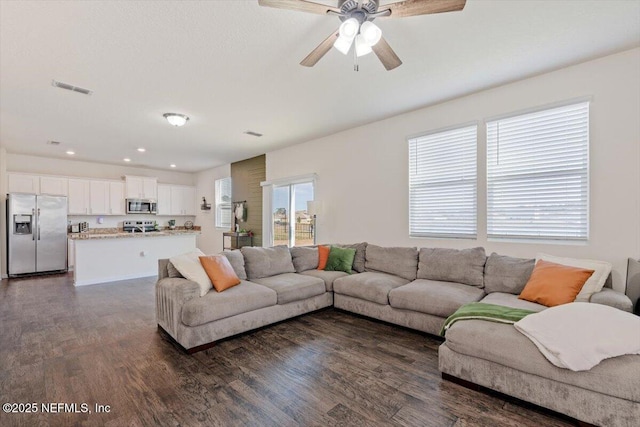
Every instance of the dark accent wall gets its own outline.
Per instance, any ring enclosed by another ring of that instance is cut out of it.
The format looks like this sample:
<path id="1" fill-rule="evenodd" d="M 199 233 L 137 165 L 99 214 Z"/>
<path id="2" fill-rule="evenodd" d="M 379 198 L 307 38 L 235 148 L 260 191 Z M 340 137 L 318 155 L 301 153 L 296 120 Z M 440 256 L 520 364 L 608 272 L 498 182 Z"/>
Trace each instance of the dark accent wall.
<path id="1" fill-rule="evenodd" d="M 232 198 L 233 202 L 246 200 L 247 216 L 247 220 L 243 223 L 239 223 L 240 229 L 252 230 L 254 234 L 254 246 L 262 246 L 262 206 L 263 206 L 261 182 L 266 180 L 266 156 L 262 155 L 252 158 L 231 164 L 232 192 Z"/>

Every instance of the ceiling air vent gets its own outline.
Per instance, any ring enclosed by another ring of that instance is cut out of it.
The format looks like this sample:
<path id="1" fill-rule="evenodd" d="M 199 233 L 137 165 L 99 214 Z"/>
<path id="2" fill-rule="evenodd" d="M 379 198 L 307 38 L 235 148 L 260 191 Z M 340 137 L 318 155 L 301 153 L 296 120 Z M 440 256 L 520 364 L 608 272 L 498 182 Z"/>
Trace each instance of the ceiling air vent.
<path id="1" fill-rule="evenodd" d="M 61 144 L 61 142 L 52 140 L 48 141 L 47 140 L 47 144 L 57 146 Z"/>
<path id="2" fill-rule="evenodd" d="M 52 86 L 60 88 L 87 95 L 91 95 L 94 91 L 69 84 L 61 82 L 54 80 L 52 80 Z"/>
<path id="3" fill-rule="evenodd" d="M 245 131 L 244 134 L 253 136 L 258 137 L 262 137 L 263 135 L 263 134 L 251 131 Z"/>

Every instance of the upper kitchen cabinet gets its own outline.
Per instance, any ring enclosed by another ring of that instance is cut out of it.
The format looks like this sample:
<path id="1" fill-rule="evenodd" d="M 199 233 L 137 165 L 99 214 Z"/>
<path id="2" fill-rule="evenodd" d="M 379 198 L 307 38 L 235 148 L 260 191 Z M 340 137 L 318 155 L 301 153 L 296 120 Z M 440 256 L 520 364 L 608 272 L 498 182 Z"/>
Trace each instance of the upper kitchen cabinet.
<path id="1" fill-rule="evenodd" d="M 196 202 L 195 198 L 196 192 L 195 187 L 179 185 L 174 185 L 158 184 L 157 215 L 172 215 L 195 216 L 196 212 Z"/>
<path id="2" fill-rule="evenodd" d="M 8 193 L 17 193 L 40 194 L 40 177 L 35 175 L 31 175 L 12 173 L 8 173 Z"/>
<path id="3" fill-rule="evenodd" d="M 62 177 L 42 176 L 38 179 L 40 179 L 40 194 L 46 195 L 67 196 L 68 194 L 68 179 Z"/>
<path id="4" fill-rule="evenodd" d="M 113 182 L 113 181 L 109 183 L 110 205 L 110 215 L 125 215 L 125 184 L 122 182 Z"/>
<path id="5" fill-rule="evenodd" d="M 87 215 L 91 213 L 90 210 L 90 181 L 83 179 L 68 179 L 68 215 Z"/>
<path id="6" fill-rule="evenodd" d="M 157 178 L 130 176 L 125 176 L 126 188 L 126 198 L 147 199 L 157 200 Z"/>

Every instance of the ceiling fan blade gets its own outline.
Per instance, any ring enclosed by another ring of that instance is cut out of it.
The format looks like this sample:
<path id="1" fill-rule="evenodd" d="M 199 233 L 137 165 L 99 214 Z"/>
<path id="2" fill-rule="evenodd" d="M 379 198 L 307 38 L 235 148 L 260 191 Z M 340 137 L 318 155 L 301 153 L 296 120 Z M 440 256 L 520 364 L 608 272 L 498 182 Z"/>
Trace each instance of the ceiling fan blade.
<path id="1" fill-rule="evenodd" d="M 396 68 L 403 63 L 383 37 L 372 47 L 373 51 L 380 60 L 384 66 L 388 71 L 392 70 Z"/>
<path id="2" fill-rule="evenodd" d="M 399 2 L 387 4 L 380 7 L 379 13 L 385 10 L 390 10 L 390 15 L 387 17 L 395 18 L 438 13 L 446 12 L 459 11 L 465 8 L 466 0 L 405 0 Z"/>
<path id="3" fill-rule="evenodd" d="M 313 67 L 333 46 L 333 45 L 339 36 L 339 31 L 335 31 L 315 48 L 309 55 L 302 60 L 300 64 L 307 67 Z"/>
<path id="4" fill-rule="evenodd" d="M 325 5 L 304 0 L 258 0 L 259 5 L 262 6 L 283 9 L 326 15 L 329 11 L 340 13 L 340 9 L 338 8 Z"/>

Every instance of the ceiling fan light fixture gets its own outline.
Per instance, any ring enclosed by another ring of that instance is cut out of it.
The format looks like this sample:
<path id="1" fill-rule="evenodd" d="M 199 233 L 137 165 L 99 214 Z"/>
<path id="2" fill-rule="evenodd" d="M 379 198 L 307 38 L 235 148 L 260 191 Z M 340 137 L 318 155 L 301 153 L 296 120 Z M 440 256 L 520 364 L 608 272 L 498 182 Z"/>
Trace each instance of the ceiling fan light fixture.
<path id="1" fill-rule="evenodd" d="M 165 113 L 163 115 L 170 124 L 174 126 L 179 127 L 185 125 L 186 123 L 189 119 L 189 117 L 185 115 L 176 113 Z"/>
<path id="2" fill-rule="evenodd" d="M 372 48 L 371 47 L 366 41 L 363 35 L 361 34 L 360 34 L 356 36 L 355 42 L 355 46 L 356 56 L 359 57 L 366 55 L 372 52 Z"/>
<path id="3" fill-rule="evenodd" d="M 380 28 L 376 25 L 370 21 L 365 21 L 360 28 L 360 34 L 363 39 L 363 41 L 367 43 L 369 47 L 376 45 L 382 37 L 382 32 Z"/>

